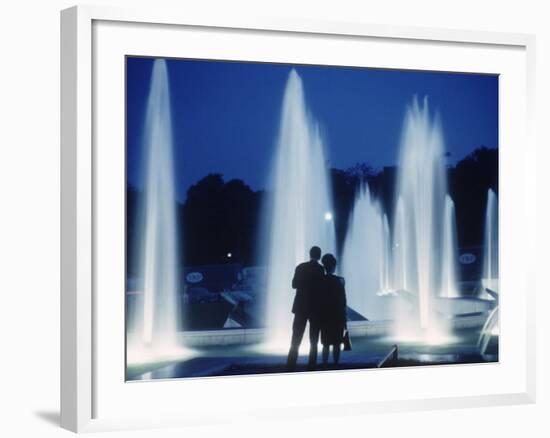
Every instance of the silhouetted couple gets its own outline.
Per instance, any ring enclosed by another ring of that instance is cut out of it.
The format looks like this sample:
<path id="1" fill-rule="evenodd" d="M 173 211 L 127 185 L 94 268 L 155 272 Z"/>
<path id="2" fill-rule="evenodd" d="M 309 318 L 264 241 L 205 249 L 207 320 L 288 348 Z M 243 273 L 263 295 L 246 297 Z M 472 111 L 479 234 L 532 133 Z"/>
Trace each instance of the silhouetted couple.
<path id="1" fill-rule="evenodd" d="M 309 321 L 309 332 L 310 348 L 308 364 L 308 370 L 314 370 L 317 362 L 319 336 L 323 347 L 323 365 L 328 363 L 330 345 L 333 349 L 333 357 L 336 365 L 339 361 L 341 344 L 346 326 L 346 301 L 344 279 L 335 275 L 336 259 L 332 254 L 325 254 L 322 259 L 322 265 L 318 262 L 321 258 L 321 249 L 315 246 L 310 249 L 310 261 L 301 264 L 296 267 L 292 283 L 292 287 L 297 290 L 292 309 L 294 316 L 291 345 L 287 361 L 288 371 L 294 371 L 298 356 L 298 351 L 305 331 L 306 325 Z"/>

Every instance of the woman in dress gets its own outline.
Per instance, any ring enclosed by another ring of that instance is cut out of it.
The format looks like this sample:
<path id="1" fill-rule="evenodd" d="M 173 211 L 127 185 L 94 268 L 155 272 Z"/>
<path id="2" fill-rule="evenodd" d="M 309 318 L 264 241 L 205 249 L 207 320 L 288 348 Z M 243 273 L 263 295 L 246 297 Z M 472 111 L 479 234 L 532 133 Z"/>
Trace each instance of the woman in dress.
<path id="1" fill-rule="evenodd" d="M 337 365 L 339 362 L 341 346 L 346 325 L 346 304 L 345 283 L 344 278 L 334 275 L 337 263 L 336 258 L 331 254 L 325 254 L 322 258 L 322 263 L 326 273 L 324 279 L 322 291 L 321 332 L 321 342 L 323 346 L 322 355 L 324 367 L 328 364 L 330 346 L 332 346 L 334 364 Z"/>

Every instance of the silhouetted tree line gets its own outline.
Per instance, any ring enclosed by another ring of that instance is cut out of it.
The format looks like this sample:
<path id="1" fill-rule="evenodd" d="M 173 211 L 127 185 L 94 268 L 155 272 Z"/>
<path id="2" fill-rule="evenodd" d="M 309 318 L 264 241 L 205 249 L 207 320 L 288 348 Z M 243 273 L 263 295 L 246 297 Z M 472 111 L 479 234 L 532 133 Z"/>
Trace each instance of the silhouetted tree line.
<path id="1" fill-rule="evenodd" d="M 180 217 L 186 249 L 184 256 L 187 265 L 195 265 L 230 262 L 235 262 L 247 264 L 251 263 L 254 254 L 259 223 L 259 217 L 263 192 L 253 190 L 241 180 L 236 179 L 225 182 L 221 174 L 210 174 L 188 189 L 186 202 L 180 209 Z"/>
<path id="2" fill-rule="evenodd" d="M 461 161 L 453 168 L 449 168 L 449 191 L 454 201 L 457 220 L 457 232 L 460 246 L 475 246 L 483 244 L 485 215 L 488 189 L 492 189 L 498 196 L 498 149 L 482 147 L 475 150 Z"/>
<path id="3" fill-rule="evenodd" d="M 218 264 L 227 262 L 249 264 L 254 263 L 261 222 L 261 211 L 266 192 L 253 190 L 241 180 L 235 179 L 226 182 L 221 174 L 212 173 L 208 175 L 189 188 L 185 203 L 177 203 L 178 221 L 180 231 L 182 256 L 186 265 Z M 487 190 L 491 187 L 498 195 L 498 149 L 480 147 L 448 170 L 449 191 L 455 202 L 459 246 L 475 246 L 483 244 L 483 235 Z M 331 168 L 330 173 L 334 203 L 334 217 L 338 249 L 342 248 L 350 215 L 358 188 L 367 181 L 373 195 L 377 198 L 388 215 L 391 224 L 396 186 L 397 167 L 387 167 L 377 170 L 364 162 L 345 170 Z M 136 272 L 137 238 L 140 227 L 137 221 L 143 216 L 137 213 L 143 193 L 131 186 L 127 187 L 127 267 L 129 275 Z"/>
<path id="4" fill-rule="evenodd" d="M 457 226 L 458 242 L 461 247 L 477 246 L 483 244 L 486 206 L 488 189 L 492 189 L 498 196 L 498 149 L 481 146 L 460 161 L 454 166 L 448 166 L 448 190 L 455 203 Z M 385 167 L 381 170 L 377 171 L 365 164 L 358 164 L 344 171 L 336 169 L 331 169 L 333 188 L 337 239 L 340 248 L 343 243 L 347 226 L 357 190 L 363 182 L 367 182 L 374 197 L 378 199 L 382 207 L 387 214 L 390 225 L 393 218 L 397 180 L 397 167 Z M 444 154 L 447 159 L 450 154 Z"/>
<path id="5" fill-rule="evenodd" d="M 209 174 L 188 189 L 186 202 L 177 204 L 177 221 L 180 232 L 180 258 L 187 265 L 217 264 L 230 262 L 247 264 L 252 263 L 259 222 L 260 203 L 263 195 L 262 191 L 254 191 L 241 180 L 236 179 L 225 182 L 221 174 Z M 137 239 L 141 224 L 137 221 L 144 220 L 140 210 L 143 193 L 134 187 L 128 185 L 127 192 L 127 270 L 129 275 L 136 273 L 140 262 L 137 258 Z"/>

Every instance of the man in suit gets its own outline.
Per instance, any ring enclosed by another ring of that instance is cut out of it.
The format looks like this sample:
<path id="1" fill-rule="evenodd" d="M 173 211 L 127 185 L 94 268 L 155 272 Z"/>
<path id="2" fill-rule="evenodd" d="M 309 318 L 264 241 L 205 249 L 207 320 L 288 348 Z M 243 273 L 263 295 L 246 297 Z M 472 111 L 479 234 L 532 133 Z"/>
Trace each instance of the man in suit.
<path id="1" fill-rule="evenodd" d="M 319 338 L 320 328 L 320 308 L 318 295 L 324 278 L 324 270 L 319 261 L 321 257 L 321 249 L 314 245 L 310 250 L 310 261 L 299 264 L 296 268 L 292 282 L 292 286 L 296 291 L 295 297 L 292 309 L 292 313 L 294 313 L 293 330 L 290 349 L 288 354 L 287 367 L 289 371 L 293 371 L 296 365 L 299 347 L 301 343 L 307 322 L 309 321 L 309 327 L 310 349 L 308 365 L 308 370 L 315 369 L 317 358 L 317 346 Z"/>

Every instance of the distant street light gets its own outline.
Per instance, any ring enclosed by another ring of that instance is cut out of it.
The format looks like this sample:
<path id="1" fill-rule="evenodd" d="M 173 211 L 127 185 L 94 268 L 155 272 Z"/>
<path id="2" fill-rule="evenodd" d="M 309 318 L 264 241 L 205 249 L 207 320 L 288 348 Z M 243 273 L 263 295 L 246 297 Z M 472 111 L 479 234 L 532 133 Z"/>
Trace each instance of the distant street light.
<path id="1" fill-rule="evenodd" d="M 228 253 L 227 254 L 227 258 L 231 258 L 232 257 L 232 253 L 230 252 Z"/>
<path id="2" fill-rule="evenodd" d="M 327 221 L 331 221 L 333 218 L 333 216 L 331 212 L 326 212 L 324 216 L 324 219 Z"/>

